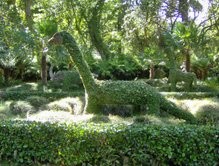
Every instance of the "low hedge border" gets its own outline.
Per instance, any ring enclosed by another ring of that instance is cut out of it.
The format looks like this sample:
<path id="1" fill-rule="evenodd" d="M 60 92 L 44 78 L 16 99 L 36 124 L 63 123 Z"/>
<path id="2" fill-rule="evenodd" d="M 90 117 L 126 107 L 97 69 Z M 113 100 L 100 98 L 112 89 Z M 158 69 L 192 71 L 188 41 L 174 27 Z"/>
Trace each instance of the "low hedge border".
<path id="1" fill-rule="evenodd" d="M 219 92 L 161 92 L 161 94 L 167 97 L 172 97 L 178 99 L 192 99 L 196 98 L 197 99 L 203 98 L 218 97 L 219 99 Z"/>
<path id="2" fill-rule="evenodd" d="M 175 126 L 169 125 L 165 126 L 136 124 L 128 126 L 123 125 L 97 124 L 88 123 L 86 124 L 76 124 L 44 123 L 25 121 L 2 121 L 0 124 L 0 161 L 7 161 L 17 165 L 38 165 L 42 164 L 63 165 L 82 165 L 86 164 L 95 165 L 207 165 L 212 166 L 218 164 L 219 158 L 219 129 L 211 126 L 203 126 L 185 125 Z"/>
<path id="3" fill-rule="evenodd" d="M 30 96 L 40 96 L 48 98 L 52 98 L 57 99 L 65 97 L 69 97 L 82 96 L 84 95 L 84 91 L 82 90 L 77 90 L 79 91 L 65 92 L 40 92 L 20 91 L 22 92 L 14 91 L 7 91 L 9 92 L 1 91 L 0 94 L 0 99 L 3 100 L 15 100 L 19 99 L 21 100 L 26 98 Z M 197 99 L 201 98 L 218 97 L 219 99 L 219 92 L 161 92 L 161 94 L 167 97 L 173 97 L 177 99 L 190 99 L 197 98 Z"/>
<path id="4" fill-rule="evenodd" d="M 9 92 L 1 92 L 0 95 L 0 99 L 5 101 L 8 100 L 18 100 L 18 99 L 20 100 L 25 99 L 30 96 L 35 96 L 44 97 L 48 99 L 59 99 L 65 97 L 71 97 L 82 96 L 84 95 L 84 91 L 80 91 L 66 92 L 35 92 L 23 91 L 21 92 L 11 91 Z"/>

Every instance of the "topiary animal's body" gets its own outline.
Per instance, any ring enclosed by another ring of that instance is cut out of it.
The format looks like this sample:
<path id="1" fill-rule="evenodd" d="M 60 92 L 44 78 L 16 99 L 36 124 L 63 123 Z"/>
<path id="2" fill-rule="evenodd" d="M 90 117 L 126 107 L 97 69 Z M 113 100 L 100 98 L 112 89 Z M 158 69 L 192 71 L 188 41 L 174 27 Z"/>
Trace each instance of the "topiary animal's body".
<path id="1" fill-rule="evenodd" d="M 85 89 L 86 99 L 85 111 L 89 113 L 100 113 L 102 105 L 111 105 L 109 104 L 123 105 L 128 104 L 140 106 L 146 104 L 148 112 L 153 113 L 159 113 L 160 109 L 166 111 L 171 114 L 175 116 L 189 121 L 194 122 L 195 120 L 193 115 L 185 111 L 180 110 L 175 104 L 168 101 L 154 88 L 142 81 L 99 81 L 94 79 L 85 60 L 84 60 L 75 40 L 69 33 L 64 31 L 56 33 L 49 41 L 49 44 L 63 44 L 68 50 L 71 56 L 80 75 Z"/>
<path id="2" fill-rule="evenodd" d="M 197 78 L 195 74 L 196 73 L 190 72 L 184 72 L 178 69 L 170 69 L 168 81 L 169 82 L 171 83 L 171 91 L 175 91 L 176 90 L 176 86 L 177 82 L 182 82 L 182 80 L 185 84 L 185 89 L 186 91 L 190 91 L 192 88 L 193 82 L 195 86 L 196 84 L 196 82 Z"/>

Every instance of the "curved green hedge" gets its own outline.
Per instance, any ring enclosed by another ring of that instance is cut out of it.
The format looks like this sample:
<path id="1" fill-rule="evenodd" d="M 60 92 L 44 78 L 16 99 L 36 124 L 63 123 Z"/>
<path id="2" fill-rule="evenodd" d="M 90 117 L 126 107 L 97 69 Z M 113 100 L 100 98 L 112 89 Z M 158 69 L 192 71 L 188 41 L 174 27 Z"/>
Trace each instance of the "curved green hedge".
<path id="1" fill-rule="evenodd" d="M 26 97 L 35 96 L 44 97 L 48 99 L 57 99 L 65 97 L 69 97 L 82 96 L 84 95 L 84 91 L 78 90 L 79 91 L 67 92 L 31 92 L 27 91 L 17 92 L 15 91 L 3 92 L 0 93 L 0 99 L 4 101 L 9 100 L 18 100 L 18 99 L 20 100 L 28 98 Z"/>
<path id="2" fill-rule="evenodd" d="M 215 127 L 186 125 L 182 126 L 141 125 L 137 124 L 129 126 L 121 125 L 82 124 L 78 125 L 74 124 L 56 124 L 22 121 L 6 121 L 0 123 L 0 163 L 6 160 L 14 164 L 21 165 L 29 165 L 49 163 L 53 165 L 76 165 L 88 163 L 92 165 L 121 165 L 125 164 L 132 165 L 153 165 L 157 164 L 162 165 L 216 165 L 219 160 L 219 129 Z"/>
<path id="3" fill-rule="evenodd" d="M 192 99 L 197 98 L 195 99 L 206 98 L 215 97 L 219 97 L 219 92 L 161 92 L 161 94 L 167 97 L 173 97 L 177 99 Z"/>

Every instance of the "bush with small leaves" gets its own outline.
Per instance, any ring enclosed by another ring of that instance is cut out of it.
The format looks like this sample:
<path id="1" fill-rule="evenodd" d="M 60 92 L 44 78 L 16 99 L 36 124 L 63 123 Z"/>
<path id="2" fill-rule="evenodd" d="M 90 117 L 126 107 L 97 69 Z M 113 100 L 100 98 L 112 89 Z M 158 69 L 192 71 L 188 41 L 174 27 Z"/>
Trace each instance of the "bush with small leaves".
<path id="1" fill-rule="evenodd" d="M 30 106 L 31 104 L 34 108 L 38 109 L 43 106 L 49 102 L 48 99 L 44 98 L 46 97 L 34 96 L 29 96 L 31 97 L 27 97 L 26 100 L 26 101 L 30 103 Z"/>
<path id="2" fill-rule="evenodd" d="M 90 122 L 99 123 L 106 123 L 110 122 L 110 120 L 108 116 L 100 115 L 96 115 L 94 116 L 89 120 Z"/>
<path id="3" fill-rule="evenodd" d="M 10 112 L 15 115 L 23 115 L 27 113 L 35 112 L 35 111 L 34 107 L 29 104 L 28 102 L 24 101 L 15 101 L 11 103 L 9 107 L 10 108 Z"/>
<path id="4" fill-rule="evenodd" d="M 0 120 L 5 119 L 8 117 L 4 114 L 0 113 Z"/>
<path id="5" fill-rule="evenodd" d="M 46 107 L 48 110 L 61 111 L 71 112 L 73 114 L 81 114 L 83 112 L 84 104 L 84 98 L 82 97 L 77 97 L 73 98 L 71 97 L 65 97 L 67 98 L 63 98 L 60 100 L 55 101 L 50 103 L 46 105 Z"/>
<path id="6" fill-rule="evenodd" d="M 83 85 L 82 86 L 82 82 L 78 73 L 76 70 L 73 70 L 69 71 L 59 71 L 55 74 L 53 79 L 50 83 L 52 87 L 56 88 L 60 88 L 64 90 L 69 90 L 82 89 Z"/>
<path id="7" fill-rule="evenodd" d="M 133 123 L 137 123 L 150 124 L 151 123 L 149 118 L 147 117 L 142 116 L 138 116 L 136 117 L 135 117 L 133 121 L 135 122 Z"/>
<path id="8" fill-rule="evenodd" d="M 28 97 L 31 96 L 35 96 L 44 97 L 48 99 L 49 101 L 53 101 L 61 98 L 67 97 L 84 96 L 84 92 L 82 91 L 75 91 L 71 92 L 73 91 L 63 92 L 49 92 L 43 93 L 39 91 L 37 92 L 31 92 L 23 91 L 17 92 L 19 91 L 8 91 L 1 94 L 1 99 L 5 101 L 8 100 L 24 100 Z"/>
<path id="9" fill-rule="evenodd" d="M 197 111 L 196 116 L 197 119 L 200 123 L 205 124 L 215 125 L 219 125 L 219 106 L 215 105 L 205 105 L 203 106 Z"/>
<path id="10" fill-rule="evenodd" d="M 214 126 L 177 125 L 164 125 L 142 124 L 140 123 L 131 125 L 113 124 L 101 124 L 89 123 L 83 124 L 45 123 L 26 121 L 0 121 L 0 154 L 1 160 L 11 161 L 10 165 L 51 165 L 56 166 L 63 165 L 67 166 L 78 165 L 124 165 L 128 163 L 127 165 L 217 165 L 219 160 L 218 150 L 219 144 L 219 128 Z"/>
<path id="11" fill-rule="evenodd" d="M 123 117 L 127 117 L 132 116 L 134 111 L 134 107 L 131 105 L 105 105 L 103 108 L 103 113 L 107 115 L 111 114 L 112 115 L 117 115 Z"/>

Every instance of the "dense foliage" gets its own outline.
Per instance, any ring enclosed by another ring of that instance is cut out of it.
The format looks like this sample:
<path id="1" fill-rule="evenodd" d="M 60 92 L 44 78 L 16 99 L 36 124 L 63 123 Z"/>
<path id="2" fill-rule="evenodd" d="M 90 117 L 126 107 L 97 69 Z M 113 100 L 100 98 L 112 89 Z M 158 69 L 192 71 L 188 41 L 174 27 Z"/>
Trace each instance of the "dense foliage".
<path id="1" fill-rule="evenodd" d="M 59 69 L 62 62 L 68 70 L 73 65 L 70 60 L 60 60 L 60 55 L 65 58 L 66 54 L 64 50 L 50 50 L 46 52 L 46 41 L 55 31 L 66 30 L 74 36 L 87 57 L 94 60 L 96 65 L 93 71 L 96 72 L 101 79 L 132 79 L 139 76 L 139 72 L 144 72 L 143 76 L 154 78 L 154 66 L 164 62 L 167 68 L 175 64 L 177 68 L 185 61 L 186 70 L 191 70 L 195 72 L 199 79 L 204 79 L 218 76 L 218 12 L 218 0 L 210 1 L 205 4 L 196 0 L 192 1 L 185 0 L 183 1 L 156 0 L 151 2 L 144 0 L 134 1 L 120 0 L 104 1 L 100 0 L 50 1 L 33 1 L 29 0 L 23 1 L 19 0 L 15 1 L 0 1 L 1 14 L 0 29 L 0 73 L 3 77 L 3 83 L 7 83 L 12 79 L 21 79 L 26 81 L 39 79 L 42 72 L 44 77 L 46 72 L 45 60 Z"/>
<path id="2" fill-rule="evenodd" d="M 67 96 L 70 97 L 80 96 L 84 95 L 84 92 L 83 91 L 67 92 L 30 92 L 26 91 L 20 92 L 16 92 L 10 91 L 12 92 L 7 92 L 2 95 L 1 94 L 1 99 L 6 101 L 9 100 L 19 100 L 26 99 L 28 97 L 34 96 L 43 97 L 47 98 L 48 100 L 52 99 L 51 100 L 59 99 Z M 36 102 L 35 100 L 34 102 Z M 43 104 L 42 102 L 41 104 Z"/>
<path id="3" fill-rule="evenodd" d="M 122 165 L 126 164 L 131 165 L 151 165 L 155 164 L 162 165 L 215 165 L 219 159 L 218 156 L 219 141 L 218 136 L 219 132 L 218 128 L 205 126 L 173 126 L 145 125 L 135 124 L 130 126 L 118 125 L 104 125 L 84 124 L 86 125 L 40 123 L 27 121 L 0 121 L 0 137 L 1 141 L 0 146 L 0 159 L 20 165 L 44 164 L 48 163 L 56 165 L 76 165 L 80 164 L 103 165 Z"/>

